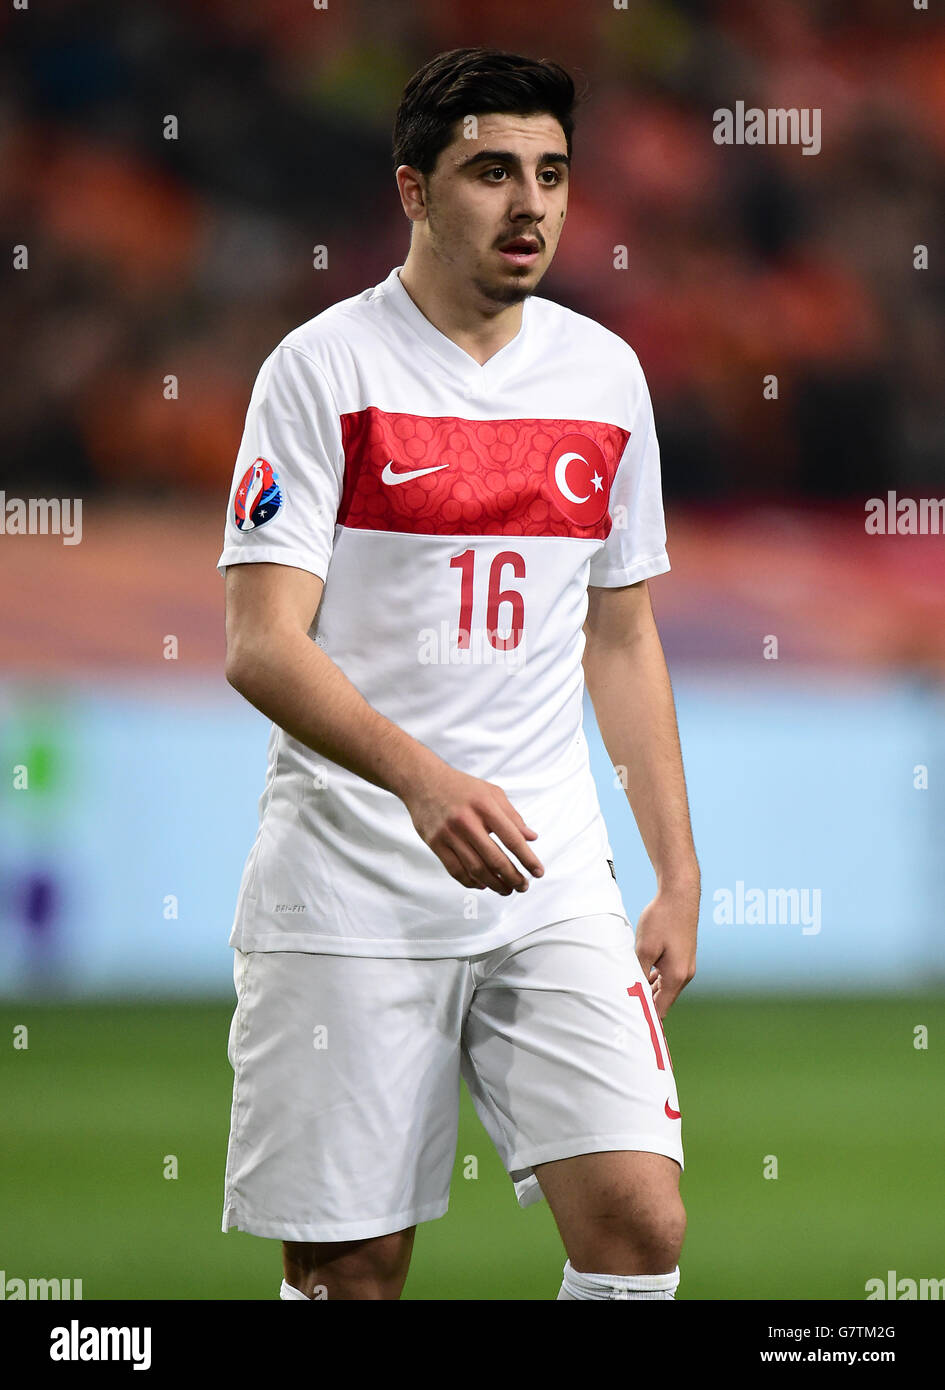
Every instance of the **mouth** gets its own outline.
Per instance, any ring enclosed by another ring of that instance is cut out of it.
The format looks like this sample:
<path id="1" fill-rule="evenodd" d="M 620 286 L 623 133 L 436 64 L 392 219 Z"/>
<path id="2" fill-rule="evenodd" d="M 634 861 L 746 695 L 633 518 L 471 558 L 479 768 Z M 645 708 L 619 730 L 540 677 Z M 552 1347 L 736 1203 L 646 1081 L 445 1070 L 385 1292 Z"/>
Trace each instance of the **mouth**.
<path id="1" fill-rule="evenodd" d="M 499 252 L 508 263 L 518 266 L 529 267 L 537 261 L 541 249 L 537 239 L 529 237 L 518 237 L 510 240 L 499 247 Z"/>

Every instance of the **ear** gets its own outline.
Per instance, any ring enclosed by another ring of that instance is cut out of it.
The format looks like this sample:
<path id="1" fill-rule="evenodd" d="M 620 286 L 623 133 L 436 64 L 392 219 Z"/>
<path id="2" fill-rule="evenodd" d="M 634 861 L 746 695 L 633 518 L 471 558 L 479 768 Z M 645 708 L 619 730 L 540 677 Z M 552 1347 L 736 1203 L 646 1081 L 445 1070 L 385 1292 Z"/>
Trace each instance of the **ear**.
<path id="1" fill-rule="evenodd" d="M 420 172 L 411 166 L 401 164 L 396 171 L 395 177 L 405 215 L 412 221 L 420 221 L 425 219 L 427 214 L 427 197 L 426 180 Z"/>

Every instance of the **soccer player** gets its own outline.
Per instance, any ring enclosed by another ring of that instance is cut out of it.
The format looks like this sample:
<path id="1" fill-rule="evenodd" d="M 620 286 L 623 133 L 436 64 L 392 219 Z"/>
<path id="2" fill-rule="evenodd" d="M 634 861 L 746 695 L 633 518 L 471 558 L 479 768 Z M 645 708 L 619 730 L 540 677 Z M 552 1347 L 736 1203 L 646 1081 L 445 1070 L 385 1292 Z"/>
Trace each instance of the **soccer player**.
<path id="1" fill-rule="evenodd" d="M 382 283 L 330 308 L 288 334 L 260 368 L 236 465 L 220 567 L 226 577 L 227 680 L 273 722 L 257 837 L 245 864 L 232 933 L 237 1000 L 227 1052 L 235 1072 L 223 1225 L 283 1241 L 283 1299 L 398 1299 L 405 1282 L 416 1226 L 446 1213 L 456 1144 L 461 1076 L 523 1204 L 547 1199 L 568 1254 L 559 1299 L 673 1299 L 684 1227 L 679 1101 L 661 1018 L 694 972 L 699 886 L 671 688 L 646 584 L 668 568 L 655 429 L 645 379 L 633 349 L 598 323 L 534 294 L 554 256 L 567 211 L 575 85 L 560 65 L 482 48 L 438 55 L 406 84 L 393 132 L 397 188 L 412 231 L 407 257 Z M 611 761 L 623 771 L 629 800 L 659 888 L 632 930 L 622 902 L 581 727 L 585 681 Z"/>

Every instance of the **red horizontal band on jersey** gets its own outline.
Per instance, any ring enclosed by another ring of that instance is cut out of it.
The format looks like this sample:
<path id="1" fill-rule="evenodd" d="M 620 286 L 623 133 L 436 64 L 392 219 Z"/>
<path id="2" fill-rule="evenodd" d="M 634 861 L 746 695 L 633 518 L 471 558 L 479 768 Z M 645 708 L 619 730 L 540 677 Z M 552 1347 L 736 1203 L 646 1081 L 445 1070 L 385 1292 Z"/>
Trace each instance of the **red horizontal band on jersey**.
<path id="1" fill-rule="evenodd" d="M 602 422 L 559 419 L 468 420 L 455 417 L 429 417 L 387 412 L 370 407 L 341 416 L 346 476 L 337 521 L 348 528 L 417 534 L 523 535 L 606 539 L 612 527 L 608 507 L 611 484 L 631 433 L 624 428 Z"/>

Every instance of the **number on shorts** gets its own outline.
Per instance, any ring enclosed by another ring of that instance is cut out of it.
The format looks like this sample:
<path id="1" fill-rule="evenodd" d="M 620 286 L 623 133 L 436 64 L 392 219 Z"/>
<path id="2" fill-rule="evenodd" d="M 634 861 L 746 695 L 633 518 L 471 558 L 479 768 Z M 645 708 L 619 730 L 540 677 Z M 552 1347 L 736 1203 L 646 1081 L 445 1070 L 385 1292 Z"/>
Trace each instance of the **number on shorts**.
<path id="1" fill-rule="evenodd" d="M 649 1030 L 657 1065 L 660 1070 L 666 1069 L 653 1017 L 645 994 L 643 982 L 639 981 L 627 990 L 628 995 L 639 999 Z M 657 1015 L 657 1020 L 669 1060 L 672 1068 L 672 1061 L 662 1022 Z"/>

